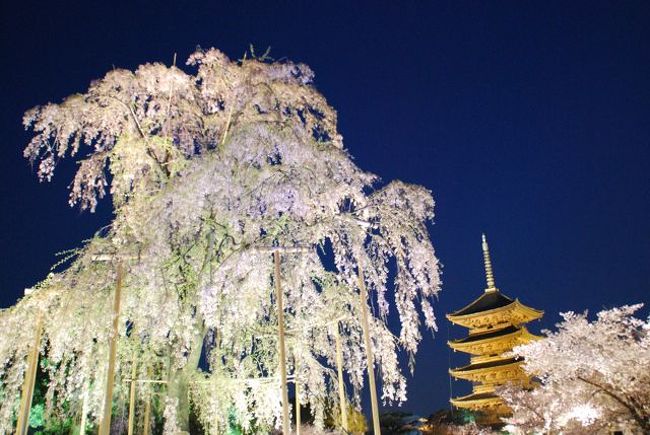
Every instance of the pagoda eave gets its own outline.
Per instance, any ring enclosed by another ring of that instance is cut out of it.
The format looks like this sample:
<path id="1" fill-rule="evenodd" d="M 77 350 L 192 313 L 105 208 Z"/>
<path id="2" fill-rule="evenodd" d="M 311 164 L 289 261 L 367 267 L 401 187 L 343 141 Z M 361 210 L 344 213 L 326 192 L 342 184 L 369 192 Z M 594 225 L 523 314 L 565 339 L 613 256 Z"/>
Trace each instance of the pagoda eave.
<path id="1" fill-rule="evenodd" d="M 516 298 L 512 303 L 501 307 L 469 314 L 457 315 L 449 314 L 445 315 L 450 322 L 469 328 L 474 328 L 483 329 L 488 325 L 492 325 L 502 323 L 506 323 L 510 320 L 514 320 L 513 324 L 523 324 L 541 318 L 545 312 L 534 309 L 523 304 Z"/>
<path id="2" fill-rule="evenodd" d="M 498 396 L 494 394 L 473 394 L 450 399 L 451 404 L 458 408 L 474 409 L 495 408 L 505 408 L 507 409 L 502 399 Z"/>
<path id="3" fill-rule="evenodd" d="M 468 341 L 465 339 L 448 341 L 449 347 L 456 351 L 464 352 L 474 355 L 481 355 L 487 353 L 500 353 L 509 350 L 518 345 L 527 343 L 534 340 L 542 338 L 529 332 L 526 328 L 522 326 L 518 329 L 511 332 L 500 335 L 484 334 L 489 338 L 481 339 L 477 339 L 473 341 Z"/>
<path id="4" fill-rule="evenodd" d="M 520 373 L 521 377 L 525 376 L 520 366 L 524 362 L 521 360 L 518 361 L 514 361 L 504 364 L 484 366 L 473 369 L 472 370 L 471 365 L 450 370 L 449 372 L 454 378 L 475 381 L 483 380 L 489 377 L 495 380 L 513 379 L 513 372 L 517 372 Z"/>

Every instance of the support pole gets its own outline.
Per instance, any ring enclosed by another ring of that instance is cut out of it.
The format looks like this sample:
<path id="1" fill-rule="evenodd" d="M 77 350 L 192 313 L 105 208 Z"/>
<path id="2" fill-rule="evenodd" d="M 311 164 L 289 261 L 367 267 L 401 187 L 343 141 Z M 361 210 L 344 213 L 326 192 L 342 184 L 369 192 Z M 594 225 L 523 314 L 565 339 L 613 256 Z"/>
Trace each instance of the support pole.
<path id="1" fill-rule="evenodd" d="M 297 374 L 294 379 L 295 385 L 295 402 L 296 424 L 296 435 L 300 435 L 301 427 L 301 416 L 300 393 L 300 388 L 297 376 Z"/>
<path id="2" fill-rule="evenodd" d="M 29 426 L 29 418 L 33 396 L 35 382 L 38 366 L 41 336 L 42 336 L 43 322 L 42 316 L 39 316 L 35 333 L 34 341 L 28 357 L 28 366 L 26 371 L 22 389 L 21 399 L 17 424 L 16 431 L 16 435 L 27 435 Z"/>
<path id="3" fill-rule="evenodd" d="M 143 435 L 149 435 L 150 431 L 150 426 L 151 404 L 151 399 L 152 401 L 151 395 L 153 387 L 153 384 L 150 388 L 149 394 L 145 396 L 145 407 L 144 424 L 144 428 Z M 150 378 L 152 373 L 151 367 L 148 367 L 147 372 L 147 377 Z"/>
<path id="4" fill-rule="evenodd" d="M 119 323 L 121 297 L 122 283 L 122 265 L 118 262 L 116 273 L 117 277 L 112 314 L 113 319 L 111 335 L 109 341 L 109 355 L 108 368 L 105 391 L 103 415 L 99 431 L 99 435 L 110 435 L 112 404 L 112 400 L 114 381 L 115 364 Z"/>
<path id="5" fill-rule="evenodd" d="M 338 321 L 334 329 L 335 334 L 336 354 L 339 399 L 342 427 L 344 432 L 348 432 L 347 400 L 345 395 L 345 391 L 343 375 L 343 366 L 342 349 Z"/>
<path id="6" fill-rule="evenodd" d="M 129 407 L 128 430 L 128 435 L 133 435 L 134 424 L 135 416 L 135 397 L 136 387 L 137 365 L 137 358 L 138 357 L 134 356 L 132 364 L 131 379 L 129 399 Z"/>
<path id="7" fill-rule="evenodd" d="M 371 398 L 371 403 L 373 422 L 373 427 L 374 435 L 380 435 L 381 433 L 379 419 L 378 403 L 375 377 L 374 370 L 374 361 L 370 337 L 368 314 L 368 308 L 367 303 L 368 297 L 362 270 L 360 265 L 358 268 L 358 279 L 360 291 L 360 301 L 364 339 L 367 357 L 368 374 Z"/>
<path id="8" fill-rule="evenodd" d="M 85 435 L 87 418 L 88 411 L 89 391 L 89 382 L 87 379 L 84 384 L 82 403 L 80 430 L 79 435 Z"/>
<path id="9" fill-rule="evenodd" d="M 283 296 L 280 281 L 280 254 L 278 250 L 273 251 L 275 271 L 274 277 L 278 310 L 279 345 L 279 364 L 281 379 L 283 414 L 283 435 L 290 435 L 290 430 L 288 399 L 287 377 L 286 362 L 285 336 L 284 323 L 284 317 Z"/>

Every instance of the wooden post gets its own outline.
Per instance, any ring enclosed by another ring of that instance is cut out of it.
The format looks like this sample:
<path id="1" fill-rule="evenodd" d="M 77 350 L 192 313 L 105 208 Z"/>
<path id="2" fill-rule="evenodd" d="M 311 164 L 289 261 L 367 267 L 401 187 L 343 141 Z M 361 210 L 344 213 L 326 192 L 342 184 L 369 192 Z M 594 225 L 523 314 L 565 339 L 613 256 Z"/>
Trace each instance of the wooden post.
<path id="1" fill-rule="evenodd" d="M 42 315 L 39 315 L 33 344 L 28 357 L 28 366 L 25 375 L 22 390 L 19 412 L 16 430 L 16 435 L 27 435 L 29 426 L 29 418 L 38 366 L 41 336 L 42 336 L 43 322 Z"/>
<path id="2" fill-rule="evenodd" d="M 338 384 L 339 401 L 340 405 L 341 421 L 344 432 L 348 432 L 347 400 L 345 394 L 344 380 L 343 377 L 343 366 L 342 349 L 338 321 L 334 329 L 335 334 L 336 354 Z"/>
<path id="3" fill-rule="evenodd" d="M 296 424 L 296 435 L 300 435 L 301 427 L 301 416 L 300 393 L 300 388 L 297 376 L 297 372 L 294 379 L 295 385 L 295 402 Z"/>
<path id="4" fill-rule="evenodd" d="M 144 427 L 143 435 L 149 435 L 150 431 L 150 426 L 151 404 L 151 391 L 153 388 L 153 384 L 150 387 L 149 395 L 146 395 L 145 398 L 146 402 L 145 403 Z M 151 367 L 148 367 L 147 372 L 147 376 L 150 380 L 152 372 Z"/>
<path id="5" fill-rule="evenodd" d="M 87 379 L 84 384 L 83 391 L 81 416 L 80 429 L 79 435 L 85 435 L 87 418 L 88 411 L 89 391 L 88 392 L 89 386 L 89 382 Z"/>
<path id="6" fill-rule="evenodd" d="M 132 365 L 131 378 L 130 390 L 129 401 L 129 407 L 128 430 L 128 435 L 133 435 L 134 424 L 135 416 L 135 395 L 136 387 L 137 365 L 137 358 L 138 357 L 134 356 Z"/>
<path id="7" fill-rule="evenodd" d="M 360 265 L 358 268 L 358 279 L 360 291 L 360 300 L 363 332 L 367 358 L 368 373 L 371 399 L 371 403 L 374 435 L 380 435 L 381 433 L 379 419 L 378 403 L 374 370 L 374 359 L 371 345 L 368 315 L 368 308 L 367 303 L 368 297 L 362 270 Z"/>
<path id="8" fill-rule="evenodd" d="M 274 277 L 278 310 L 279 347 L 279 364 L 281 380 L 283 413 L 283 435 L 290 435 L 290 428 L 288 402 L 287 374 L 286 365 L 285 335 L 284 326 L 284 317 L 283 296 L 280 281 L 280 254 L 278 250 L 273 250 L 275 271 Z"/>
<path id="9" fill-rule="evenodd" d="M 110 435 L 111 418 L 112 408 L 112 399 L 114 383 L 115 362 L 116 356 L 118 332 L 119 332 L 119 323 L 122 283 L 122 265 L 118 262 L 116 273 L 117 275 L 112 314 L 113 319 L 111 335 L 109 341 L 109 355 L 108 368 L 105 391 L 103 416 L 99 430 L 99 435 Z"/>

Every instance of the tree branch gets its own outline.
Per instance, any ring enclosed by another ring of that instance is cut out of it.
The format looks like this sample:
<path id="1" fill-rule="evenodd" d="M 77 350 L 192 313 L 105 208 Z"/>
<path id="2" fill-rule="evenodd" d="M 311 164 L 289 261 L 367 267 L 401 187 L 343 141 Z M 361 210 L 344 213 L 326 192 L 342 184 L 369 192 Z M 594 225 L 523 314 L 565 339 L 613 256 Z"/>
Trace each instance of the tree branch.
<path id="1" fill-rule="evenodd" d="M 596 388 L 613 399 L 630 412 L 633 418 L 639 425 L 644 431 L 650 431 L 650 422 L 647 416 L 642 416 L 635 407 L 628 403 L 625 399 L 620 397 L 620 396 L 604 386 L 596 382 L 587 379 L 581 376 L 577 376 L 577 379 L 582 381 L 587 384 Z"/>

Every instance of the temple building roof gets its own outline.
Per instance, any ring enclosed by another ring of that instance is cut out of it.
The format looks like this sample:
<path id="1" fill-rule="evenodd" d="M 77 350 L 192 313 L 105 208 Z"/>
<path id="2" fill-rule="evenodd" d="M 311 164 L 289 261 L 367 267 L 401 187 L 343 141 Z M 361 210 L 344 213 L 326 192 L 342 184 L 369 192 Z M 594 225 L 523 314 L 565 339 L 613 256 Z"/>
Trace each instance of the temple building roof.
<path id="1" fill-rule="evenodd" d="M 453 399 L 454 402 L 466 402 L 478 400 L 493 399 L 501 400 L 499 396 L 494 393 L 473 393 L 465 396 L 459 397 Z"/>
<path id="2" fill-rule="evenodd" d="M 481 332 L 472 334 L 466 337 L 454 340 L 448 341 L 448 345 L 456 351 L 460 351 L 476 355 L 486 355 L 505 352 L 520 344 L 525 344 L 540 337 L 530 333 L 524 326 L 516 326 L 510 325 L 500 329 L 485 330 Z"/>
<path id="3" fill-rule="evenodd" d="M 453 323 L 473 329 L 477 332 L 492 329 L 501 329 L 511 325 L 520 325 L 541 318 L 545 312 L 534 309 L 523 304 L 517 299 L 512 299 L 504 295 L 499 291 L 495 289 L 482 295 L 467 306 L 455 312 L 446 315 L 447 319 Z"/>
<path id="4" fill-rule="evenodd" d="M 448 315 L 449 316 L 460 316 L 472 314 L 495 309 L 507 306 L 513 303 L 514 300 L 504 295 L 498 290 L 483 293 L 479 298 L 478 298 L 466 306 Z"/>
<path id="5" fill-rule="evenodd" d="M 471 364 L 451 370 L 453 373 L 467 372 L 489 368 L 496 368 L 502 366 L 513 364 L 522 361 L 521 359 L 513 358 L 507 358 L 494 361 L 479 363 L 475 363 Z"/>
<path id="6" fill-rule="evenodd" d="M 475 342 L 481 340 L 486 340 L 509 335 L 518 332 L 522 330 L 522 328 L 516 327 L 511 325 L 507 327 L 502 329 L 501 329 L 485 333 L 474 334 L 460 339 L 453 340 L 452 343 L 456 343 L 458 344 Z"/>
<path id="7" fill-rule="evenodd" d="M 455 407 L 469 409 L 476 411 L 480 411 L 484 414 L 478 416 L 477 422 L 481 424 L 492 425 L 501 423 L 500 417 L 509 415 L 510 411 L 501 398 L 493 393 L 473 393 L 466 396 L 451 399 L 451 402 Z"/>
<path id="8" fill-rule="evenodd" d="M 451 399 L 451 403 L 458 408 L 465 408 L 475 410 L 484 410 L 487 408 L 496 408 L 505 414 L 506 409 L 503 401 L 499 396 L 492 392 L 488 393 L 472 393 L 468 395 Z"/>
<path id="9" fill-rule="evenodd" d="M 520 381 L 527 378 L 527 376 L 521 367 L 522 359 L 508 358 L 503 359 L 499 359 L 483 362 L 474 362 L 468 365 L 448 371 L 454 378 L 468 380 L 474 382 L 478 382 L 484 385 L 489 384 L 502 384 L 509 381 Z M 475 387 L 473 392 L 477 392 Z"/>

